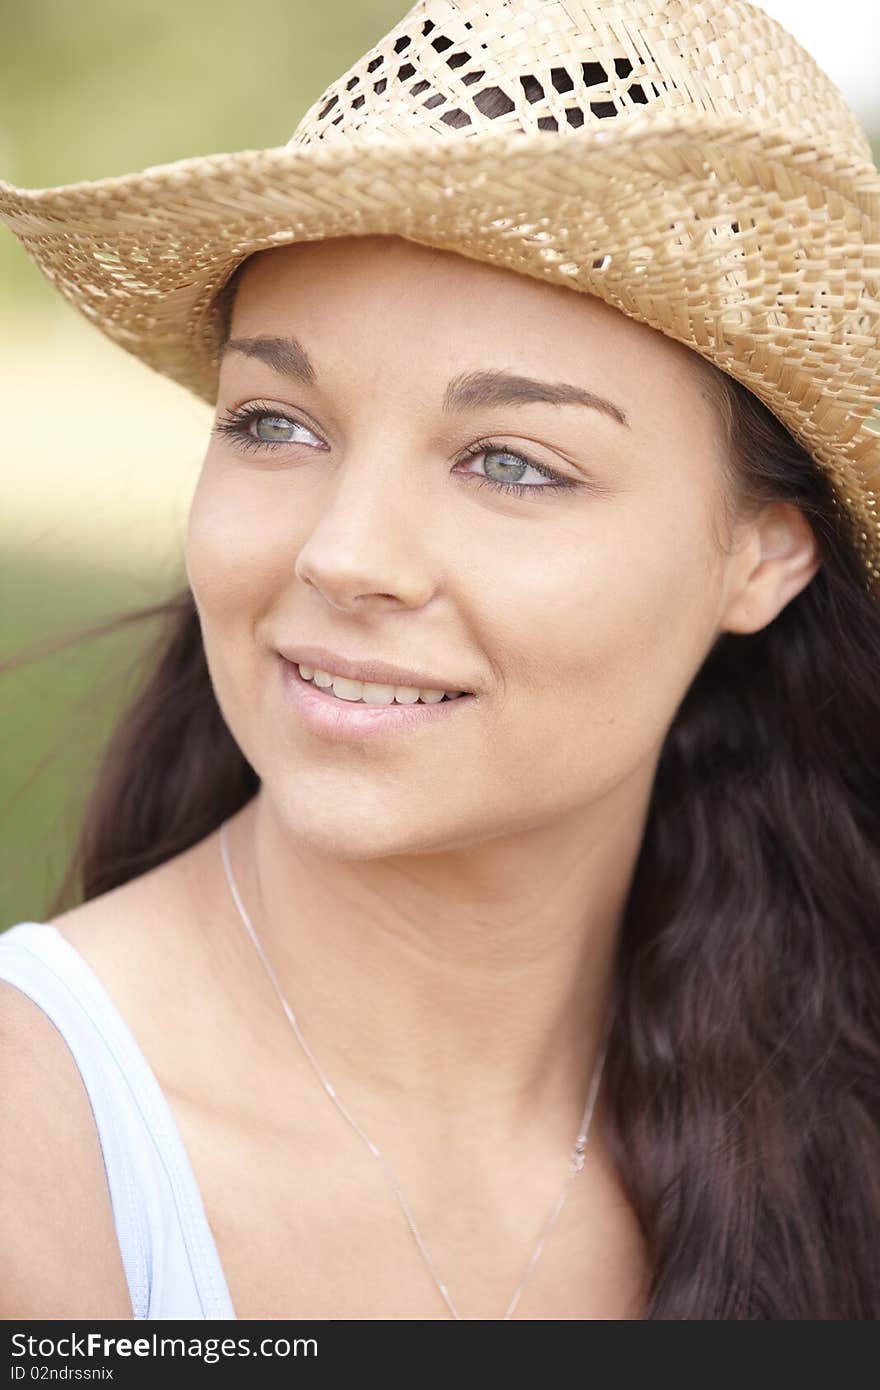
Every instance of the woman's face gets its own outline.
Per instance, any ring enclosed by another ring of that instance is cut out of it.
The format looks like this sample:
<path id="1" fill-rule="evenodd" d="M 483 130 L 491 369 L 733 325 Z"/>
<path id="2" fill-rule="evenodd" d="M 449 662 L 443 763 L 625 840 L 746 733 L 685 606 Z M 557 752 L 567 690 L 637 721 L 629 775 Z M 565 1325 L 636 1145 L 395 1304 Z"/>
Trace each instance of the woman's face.
<path id="1" fill-rule="evenodd" d="M 296 338 L 314 373 L 289 375 L 248 346 L 227 349 L 220 377 L 217 417 L 228 429 L 213 433 L 193 502 L 186 544 L 187 566 L 217 697 L 232 733 L 289 827 L 330 853 L 363 856 L 459 847 L 623 805 L 641 809 L 674 711 L 721 628 L 733 558 L 723 550 L 721 445 L 702 364 L 684 349 L 589 296 L 395 238 L 369 236 L 272 249 L 253 257 L 243 271 L 231 321 L 231 341 Z M 308 728 L 285 696 L 281 648 L 305 644 L 435 672 L 477 696 L 416 728 L 340 742 Z M 233 434 L 228 415 L 256 405 L 265 413 Z M 550 400 L 512 379 L 531 378 L 571 399 Z"/>

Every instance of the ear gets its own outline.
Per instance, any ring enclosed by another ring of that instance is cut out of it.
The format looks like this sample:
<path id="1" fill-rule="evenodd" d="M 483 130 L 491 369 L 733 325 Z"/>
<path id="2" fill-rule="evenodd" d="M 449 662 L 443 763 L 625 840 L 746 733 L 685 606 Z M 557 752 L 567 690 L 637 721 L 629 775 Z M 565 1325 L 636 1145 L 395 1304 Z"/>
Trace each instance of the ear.
<path id="1" fill-rule="evenodd" d="M 766 506 L 745 526 L 745 537 L 731 558 L 726 595 L 719 621 L 719 631 L 750 633 L 767 626 L 793 597 L 803 590 L 822 565 L 816 537 L 804 513 L 791 502 L 774 502 Z"/>

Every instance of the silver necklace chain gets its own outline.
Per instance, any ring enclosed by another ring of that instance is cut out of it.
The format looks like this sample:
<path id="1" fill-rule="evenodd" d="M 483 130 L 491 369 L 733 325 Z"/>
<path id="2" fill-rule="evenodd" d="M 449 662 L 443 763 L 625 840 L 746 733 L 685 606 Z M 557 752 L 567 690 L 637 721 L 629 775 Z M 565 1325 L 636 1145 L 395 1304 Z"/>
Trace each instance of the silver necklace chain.
<path id="1" fill-rule="evenodd" d="M 229 859 L 227 836 L 227 822 L 223 821 L 220 831 L 221 854 L 230 891 L 242 921 L 261 959 L 285 1013 L 301 1046 L 328 1095 L 345 1118 L 385 1170 L 418 1247 L 435 1283 L 454 1318 L 462 1320 L 452 1300 L 447 1287 L 439 1277 L 393 1170 L 379 1149 L 366 1134 L 341 1101 L 336 1091 L 324 1074 L 303 1036 L 296 1018 L 280 987 L 274 971 L 267 958 L 242 901 Z M 536 1266 L 550 1231 L 559 1217 L 574 1177 L 583 1169 L 592 1114 L 603 1070 L 609 1030 L 607 1024 L 603 1042 L 592 1076 L 580 1129 L 572 1149 L 568 1173 L 555 1206 L 544 1227 L 502 1320 L 510 1320 L 519 1301 L 523 1287 Z"/>

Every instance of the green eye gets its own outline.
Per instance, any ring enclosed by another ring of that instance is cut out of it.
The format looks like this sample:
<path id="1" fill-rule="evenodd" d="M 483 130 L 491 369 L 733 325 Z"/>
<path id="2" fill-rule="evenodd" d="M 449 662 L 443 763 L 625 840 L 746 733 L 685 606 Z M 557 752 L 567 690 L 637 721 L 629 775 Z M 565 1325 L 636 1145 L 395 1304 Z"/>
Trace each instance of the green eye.
<path id="1" fill-rule="evenodd" d="M 317 437 L 305 424 L 294 418 L 254 405 L 250 405 L 227 412 L 213 427 L 214 434 L 231 437 L 238 447 L 251 450 L 289 444 L 300 441 L 301 436 L 297 436 L 296 430 L 313 440 Z"/>
<path id="2" fill-rule="evenodd" d="M 278 443 L 291 442 L 289 431 L 300 427 L 293 422 L 281 416 L 259 415 L 254 420 L 256 437 L 263 442 L 272 443 Z"/>
<path id="3" fill-rule="evenodd" d="M 482 441 L 464 450 L 464 458 L 469 461 L 482 460 L 483 474 L 466 472 L 462 476 L 471 477 L 479 484 L 518 496 L 537 496 L 544 493 L 576 488 L 581 485 L 538 463 L 523 452 L 489 441 Z M 529 470 L 544 481 L 525 483 L 520 481 Z"/>
<path id="4" fill-rule="evenodd" d="M 505 482 L 519 482 L 524 471 L 534 466 L 517 455 L 506 450 L 498 449 L 487 449 L 483 451 L 484 467 L 489 466 L 498 476 L 498 481 Z M 499 463 L 499 459 L 509 461 Z M 516 476 L 510 476 L 511 472 Z"/>

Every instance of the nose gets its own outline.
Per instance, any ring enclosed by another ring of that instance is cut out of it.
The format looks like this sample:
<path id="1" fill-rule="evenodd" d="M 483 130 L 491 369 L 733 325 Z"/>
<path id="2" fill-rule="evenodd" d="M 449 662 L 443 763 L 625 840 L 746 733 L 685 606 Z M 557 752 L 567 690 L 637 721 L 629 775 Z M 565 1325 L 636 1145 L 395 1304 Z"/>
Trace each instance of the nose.
<path id="1" fill-rule="evenodd" d="M 410 454 L 394 457 L 384 441 L 381 446 L 348 457 L 316 488 L 313 513 L 298 551 L 294 569 L 299 580 L 317 590 L 331 606 L 344 611 L 361 610 L 368 600 L 417 608 L 426 603 L 435 589 L 435 574 L 429 550 L 430 526 L 426 510 L 427 490 L 418 483 L 419 472 Z"/>

